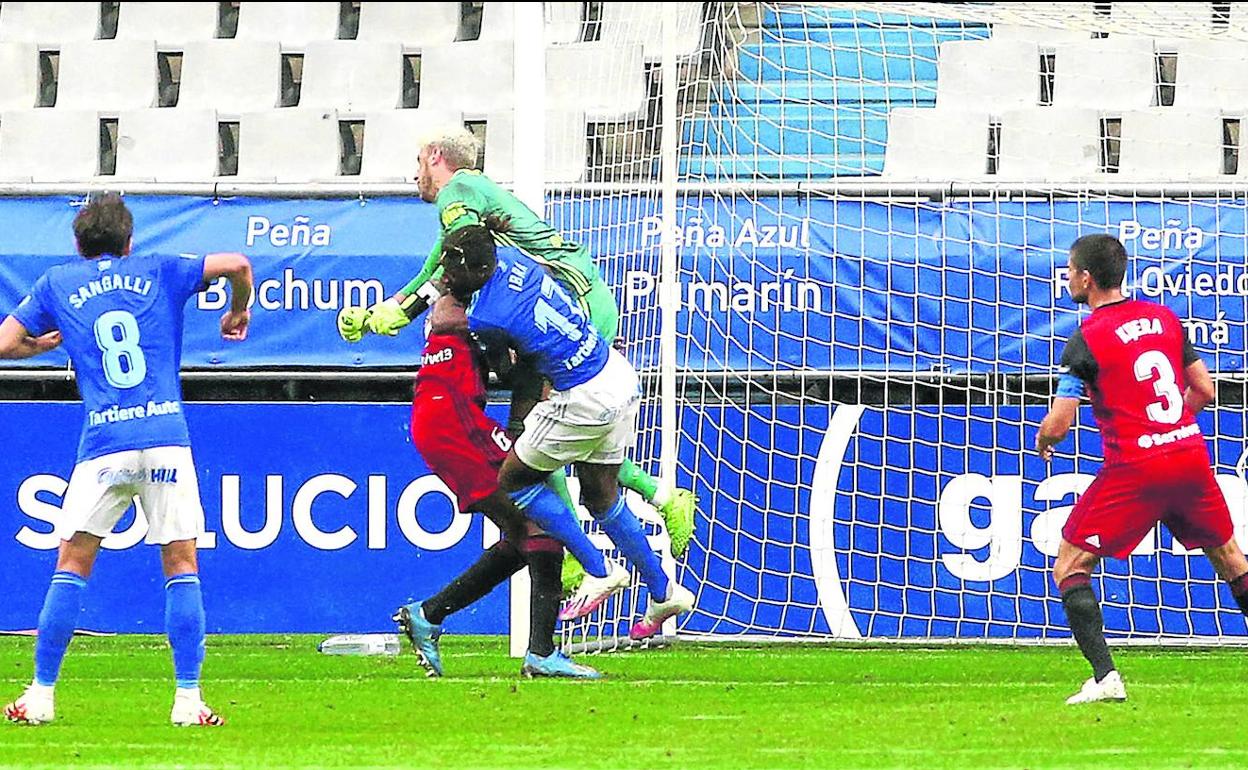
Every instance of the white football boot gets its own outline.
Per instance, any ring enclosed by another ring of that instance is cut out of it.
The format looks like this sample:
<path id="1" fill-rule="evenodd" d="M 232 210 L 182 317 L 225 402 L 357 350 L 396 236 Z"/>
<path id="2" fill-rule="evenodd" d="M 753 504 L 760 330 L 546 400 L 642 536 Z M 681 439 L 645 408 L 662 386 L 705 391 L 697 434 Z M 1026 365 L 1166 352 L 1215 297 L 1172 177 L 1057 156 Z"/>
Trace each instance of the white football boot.
<path id="1" fill-rule="evenodd" d="M 1110 701 L 1121 702 L 1127 700 L 1127 695 L 1124 684 L 1119 673 L 1115 670 L 1111 670 L 1100 682 L 1096 681 L 1095 677 L 1089 678 L 1078 692 L 1068 698 L 1066 704 L 1071 705 L 1103 701 Z"/>
<path id="2" fill-rule="evenodd" d="M 171 722 L 176 726 L 198 726 L 215 727 L 225 725 L 225 720 L 204 703 L 197 690 L 185 693 L 180 688 L 175 696 L 174 703 L 171 714 Z"/>
<path id="3" fill-rule="evenodd" d="M 611 559 L 607 559 L 608 572 L 607 576 L 600 578 L 590 575 L 586 575 L 577 590 L 564 606 L 558 618 L 563 621 L 575 620 L 591 613 L 614 593 L 629 586 L 631 582 L 631 573 L 621 564 Z"/>
<path id="4" fill-rule="evenodd" d="M 54 699 L 52 687 L 44 687 L 31 683 L 19 698 L 4 707 L 4 717 L 13 723 L 36 725 L 47 723 L 54 720 Z"/>
<path id="5" fill-rule="evenodd" d="M 655 602 L 652 597 L 648 602 L 646 610 L 642 619 L 632 626 L 629 633 L 630 639 L 639 640 L 651 637 L 660 631 L 664 622 L 670 618 L 689 611 L 693 608 L 695 599 L 692 593 L 681 585 L 671 580 L 671 595 L 668 600 L 661 602 Z"/>

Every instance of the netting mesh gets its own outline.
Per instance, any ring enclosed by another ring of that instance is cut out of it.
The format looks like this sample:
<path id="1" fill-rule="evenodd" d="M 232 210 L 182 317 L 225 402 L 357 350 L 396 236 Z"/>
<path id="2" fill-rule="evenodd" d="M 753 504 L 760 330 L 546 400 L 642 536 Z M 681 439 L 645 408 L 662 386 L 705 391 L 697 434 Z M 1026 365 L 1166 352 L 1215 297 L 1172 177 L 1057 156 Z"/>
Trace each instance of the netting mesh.
<path id="1" fill-rule="evenodd" d="M 697 596 L 697 610 L 679 621 L 679 633 L 795 637 L 1042 639 L 1067 635 L 1064 616 L 1048 578 L 1065 516 L 1100 466 L 1100 441 L 1088 409 L 1050 466 L 1031 451 L 1052 391 L 1058 356 L 1081 316 L 1065 291 L 1066 250 L 1078 236 L 1101 231 L 1119 236 L 1132 256 L 1128 288 L 1174 309 L 1219 382 L 1219 404 L 1200 418 L 1237 528 L 1248 526 L 1248 492 L 1242 460 L 1248 210 L 1238 179 L 1239 115 L 1231 110 L 1248 15 L 1238 4 L 835 4 L 703 3 L 697 51 L 676 56 L 680 84 L 675 242 L 678 250 L 676 389 L 659 392 L 660 258 L 659 88 L 638 122 L 594 128 L 646 152 L 589 169 L 587 180 L 629 180 L 629 184 L 564 187 L 552 196 L 562 229 L 588 241 L 618 292 L 628 355 L 648 375 L 648 403 L 637 457 L 656 461 L 659 402 L 678 402 L 678 479 L 702 499 L 692 547 L 676 574 Z M 1095 583 L 1111 635 L 1144 639 L 1240 637 L 1244 621 L 1206 562 L 1158 528 L 1123 562 L 1107 562 Z M 620 633 L 628 606 L 575 632 L 580 639 Z M 652 85 L 662 73 L 648 63 Z"/>

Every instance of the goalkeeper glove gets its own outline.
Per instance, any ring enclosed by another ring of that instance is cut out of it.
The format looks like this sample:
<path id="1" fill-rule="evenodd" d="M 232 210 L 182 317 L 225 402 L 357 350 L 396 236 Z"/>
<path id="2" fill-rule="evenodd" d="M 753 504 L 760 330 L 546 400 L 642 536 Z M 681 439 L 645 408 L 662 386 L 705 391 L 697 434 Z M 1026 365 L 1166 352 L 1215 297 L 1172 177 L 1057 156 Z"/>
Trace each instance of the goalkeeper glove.
<path id="1" fill-rule="evenodd" d="M 337 316 L 337 329 L 342 339 L 349 343 L 359 342 L 368 330 L 366 324 L 369 314 L 368 308 L 347 306 L 342 308 Z"/>
<path id="2" fill-rule="evenodd" d="M 395 299 L 391 298 L 371 306 L 368 310 L 369 314 L 365 322 L 368 329 L 375 334 L 381 334 L 389 336 L 396 336 L 401 329 L 409 324 L 411 320 L 400 303 Z"/>

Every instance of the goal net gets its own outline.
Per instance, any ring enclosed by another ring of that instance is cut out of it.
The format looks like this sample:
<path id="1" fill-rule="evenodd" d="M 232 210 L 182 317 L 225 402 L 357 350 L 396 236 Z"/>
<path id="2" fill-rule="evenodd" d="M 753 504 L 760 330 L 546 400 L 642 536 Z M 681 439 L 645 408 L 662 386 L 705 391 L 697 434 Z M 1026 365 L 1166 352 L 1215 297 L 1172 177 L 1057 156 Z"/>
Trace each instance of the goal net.
<path id="1" fill-rule="evenodd" d="M 689 555 L 673 563 L 676 577 L 697 595 L 697 608 L 671 629 L 683 637 L 1045 640 L 1070 636 L 1049 575 L 1065 518 L 1100 466 L 1100 444 L 1089 407 L 1048 465 L 1033 453 L 1036 430 L 1050 400 L 1062 346 L 1082 317 L 1064 289 L 1067 248 L 1079 235 L 1108 232 L 1122 239 L 1131 257 L 1127 288 L 1175 309 L 1219 385 L 1219 401 L 1200 418 L 1239 536 L 1248 525 L 1244 432 L 1248 214 L 1240 155 L 1240 123 L 1248 104 L 1248 9 L 1240 4 L 1163 3 L 716 3 L 694 4 L 692 47 L 663 47 L 658 3 L 605 3 L 618 9 L 597 43 L 642 46 L 647 86 L 645 109 L 624 119 L 589 123 L 588 166 L 579 183 L 549 185 L 549 212 L 563 231 L 588 242 L 618 294 L 628 355 L 647 378 L 647 399 L 637 457 L 652 470 L 675 467 L 677 483 L 694 489 L 701 501 Z M 1154 641 L 1243 639 L 1245 622 L 1208 563 L 1158 528 L 1124 561 L 1107 560 L 1094 579 L 1111 637 Z M 638 588 L 586 623 L 566 629 L 570 641 L 611 642 L 645 606 Z M 674 67 L 674 128 L 663 143 L 664 64 Z M 675 327 L 662 324 L 666 296 L 676 301 Z M 675 247 L 664 275 L 664 239 Z M 669 430 L 675 455 L 660 457 Z M 676 226 L 662 228 L 665 200 Z M 654 517 L 655 547 L 666 542 Z"/>

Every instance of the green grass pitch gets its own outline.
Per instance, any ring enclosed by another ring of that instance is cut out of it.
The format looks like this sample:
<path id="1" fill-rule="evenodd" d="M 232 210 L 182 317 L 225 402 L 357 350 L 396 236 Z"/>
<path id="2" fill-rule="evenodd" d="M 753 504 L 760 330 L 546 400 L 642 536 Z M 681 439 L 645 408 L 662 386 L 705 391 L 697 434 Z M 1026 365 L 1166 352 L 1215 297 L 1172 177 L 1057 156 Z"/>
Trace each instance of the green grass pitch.
<path id="1" fill-rule="evenodd" d="M 522 681 L 500 638 L 447 637 L 442 644 L 448 677 L 427 681 L 410 651 L 396 658 L 322 656 L 312 636 L 210 637 L 204 675 L 205 698 L 230 721 L 221 730 L 176 728 L 166 723 L 172 696 L 171 665 L 163 637 L 76 638 L 58 687 L 57 722 L 39 728 L 0 724 L 0 766 L 26 768 L 161 767 L 580 768 L 1103 767 L 1219 767 L 1241 765 L 1248 745 L 1242 718 L 1248 672 L 1248 650 L 1116 650 L 1131 699 L 1127 703 L 1066 707 L 1062 702 L 1088 674 L 1075 648 L 834 647 L 819 645 L 677 645 L 667 649 L 583 657 L 610 677 L 602 682 Z M 32 639 L 0 637 L 0 698 L 10 699 L 30 680 Z"/>

